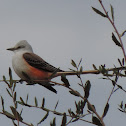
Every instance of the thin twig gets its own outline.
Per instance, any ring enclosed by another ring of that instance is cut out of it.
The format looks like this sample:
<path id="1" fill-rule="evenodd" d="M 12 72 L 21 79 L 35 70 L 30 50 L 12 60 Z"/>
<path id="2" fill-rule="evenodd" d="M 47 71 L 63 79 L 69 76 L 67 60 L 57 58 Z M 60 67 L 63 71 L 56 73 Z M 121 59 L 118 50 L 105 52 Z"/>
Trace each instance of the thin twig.
<path id="1" fill-rule="evenodd" d="M 106 126 L 105 125 L 103 121 L 102 117 L 99 116 L 99 115 L 91 104 L 88 100 L 89 99 L 84 98 L 86 97 L 81 96 L 81 94 L 70 87 L 65 87 L 67 88 L 76 93 L 77 93 L 78 96 L 84 100 L 87 100 L 88 105 L 89 105 L 95 114 L 99 119 L 102 124 L 102 126 Z M 57 85 L 64 86 L 66 85 L 63 84 L 55 83 L 55 82 L 53 82 Z M 52 82 L 52 81 L 51 80 L 51 82 Z"/>
<path id="2" fill-rule="evenodd" d="M 126 56 L 124 46 L 122 40 L 118 31 L 115 25 L 115 24 L 111 19 L 108 14 L 108 13 L 105 8 L 102 2 L 102 0 L 99 0 L 99 2 L 101 5 L 101 6 L 103 9 L 108 19 L 112 25 L 119 39 L 123 53 L 125 61 L 126 63 Z"/>
<path id="3" fill-rule="evenodd" d="M 23 121 L 20 122 L 28 126 L 31 126 L 31 124 L 29 124 Z M 0 112 L 0 114 L 7 116 L 3 113 L 5 112 Z M 17 120 L 17 118 L 14 119 Z"/>

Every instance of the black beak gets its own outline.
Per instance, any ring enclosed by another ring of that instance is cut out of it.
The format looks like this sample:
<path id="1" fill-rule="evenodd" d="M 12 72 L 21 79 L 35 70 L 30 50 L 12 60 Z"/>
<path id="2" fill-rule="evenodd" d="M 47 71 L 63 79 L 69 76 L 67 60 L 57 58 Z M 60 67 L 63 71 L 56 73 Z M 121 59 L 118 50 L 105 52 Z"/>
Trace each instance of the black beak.
<path id="1" fill-rule="evenodd" d="M 13 51 L 16 49 L 14 48 L 9 48 L 5 50 Z"/>

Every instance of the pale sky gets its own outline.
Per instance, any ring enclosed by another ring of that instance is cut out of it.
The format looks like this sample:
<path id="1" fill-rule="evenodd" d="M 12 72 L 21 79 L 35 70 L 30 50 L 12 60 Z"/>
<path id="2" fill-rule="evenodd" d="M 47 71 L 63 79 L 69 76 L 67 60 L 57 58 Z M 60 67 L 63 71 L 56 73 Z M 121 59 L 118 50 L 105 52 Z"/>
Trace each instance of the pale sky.
<path id="1" fill-rule="evenodd" d="M 114 64 L 118 66 L 117 58 L 121 58 L 123 57 L 121 49 L 114 45 L 111 39 L 111 33 L 114 31 L 107 19 L 103 18 L 95 13 L 91 8 L 92 6 L 101 10 L 100 4 L 95 0 L 51 0 L 37 0 L 39 1 L 31 0 L 0 0 L 0 40 L 1 44 L 0 49 L 0 56 L 1 62 L 0 71 L 0 79 L 4 74 L 8 79 L 8 68 L 12 66 L 11 61 L 13 53 L 6 50 L 7 48 L 12 47 L 20 40 L 26 40 L 32 45 L 34 52 L 40 56 L 45 60 L 56 67 L 59 67 L 64 70 L 69 70 L 69 68 L 72 68 L 71 63 L 71 59 L 78 63 L 81 58 L 83 59 L 82 65 L 85 70 L 93 69 L 91 64 L 95 64 L 97 67 L 102 64 L 106 64 L 106 67 L 113 67 Z M 34 97 L 36 96 L 40 102 L 39 105 L 41 105 L 41 100 L 44 96 L 46 99 L 46 104 L 45 104 L 47 108 L 54 109 L 55 104 L 59 99 L 59 104 L 56 111 L 62 112 L 66 111 L 71 107 L 74 111 L 75 107 L 74 102 L 80 100 L 80 99 L 70 95 L 68 90 L 66 88 L 55 86 L 55 87 L 59 94 L 54 94 L 44 88 L 37 85 L 35 86 L 26 86 L 24 82 L 23 84 L 18 84 L 16 89 L 17 93 L 17 98 L 21 97 L 26 98 L 27 94 L 29 94 L 29 103 L 34 105 Z M 102 76 L 96 75 L 83 75 L 83 83 L 90 79 L 92 85 L 90 94 L 89 101 L 96 106 L 97 112 L 101 115 L 103 111 L 103 106 L 104 106 L 111 91 L 112 87 L 111 83 L 107 81 L 99 79 Z M 107 115 L 104 120 L 106 126 L 117 126 L 121 124 L 124 125 L 126 124 L 126 118 L 124 114 L 118 111 L 118 105 L 121 101 L 126 99 L 126 94 L 121 91 L 117 91 L 112 97 L 110 101 L 110 109 Z M 103 2 L 108 11 L 110 12 L 110 4 L 112 4 L 114 8 L 115 14 L 115 22 L 120 33 L 126 30 L 126 19 L 125 15 L 126 7 L 125 9 L 126 1 L 124 0 L 103 0 Z M 45 112 L 35 109 L 24 107 L 22 115 L 24 117 L 24 121 L 35 124 L 40 121 L 45 114 Z M 9 105 L 13 105 L 6 91 L 6 85 L 3 83 L 1 83 L 0 90 L 0 94 L 5 100 L 5 109 L 10 111 Z M 79 81 L 76 76 L 68 77 L 71 87 L 82 93 L 82 91 L 77 84 Z M 13 126 L 12 122 L 4 116 L 0 114 L 0 124 L 4 126 Z M 48 126 L 55 116 L 55 115 L 50 114 L 49 118 L 43 123 L 43 126 Z M 79 121 L 74 123 L 69 124 L 69 126 L 86 125 L 91 126 L 93 125 L 83 122 Z M 120 83 L 126 90 L 125 79 L 120 79 Z M 57 126 L 61 124 L 61 117 L 59 118 L 56 117 Z M 19 79 L 19 77 L 13 72 L 13 79 Z M 59 82 L 61 82 L 59 77 L 53 80 Z M 125 46 L 126 37 L 124 35 L 123 40 Z M 21 110 L 22 106 L 19 106 L 19 110 Z M 0 109 L 1 111 L 1 104 Z"/>

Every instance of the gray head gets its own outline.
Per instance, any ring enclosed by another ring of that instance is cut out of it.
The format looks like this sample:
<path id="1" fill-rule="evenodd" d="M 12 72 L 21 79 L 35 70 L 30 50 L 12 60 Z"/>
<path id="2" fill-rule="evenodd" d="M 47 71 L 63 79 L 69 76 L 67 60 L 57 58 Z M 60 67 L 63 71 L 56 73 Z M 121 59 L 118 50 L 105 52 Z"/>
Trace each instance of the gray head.
<path id="1" fill-rule="evenodd" d="M 15 53 L 20 51 L 21 53 L 21 51 L 24 52 L 33 52 L 31 45 L 25 40 L 22 40 L 18 42 L 14 47 L 6 49 L 14 52 L 15 52 Z"/>

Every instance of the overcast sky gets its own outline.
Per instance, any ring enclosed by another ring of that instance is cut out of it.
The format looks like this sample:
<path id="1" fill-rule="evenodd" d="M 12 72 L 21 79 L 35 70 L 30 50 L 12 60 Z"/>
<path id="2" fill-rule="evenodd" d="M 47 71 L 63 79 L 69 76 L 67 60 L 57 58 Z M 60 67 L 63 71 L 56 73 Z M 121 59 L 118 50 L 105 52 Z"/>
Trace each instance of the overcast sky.
<path id="1" fill-rule="evenodd" d="M 0 70 L 0 79 L 4 75 L 8 78 L 8 68 L 12 66 L 11 61 L 13 53 L 6 50 L 7 48 L 12 47 L 20 40 L 27 40 L 32 46 L 35 54 L 36 53 L 49 63 L 64 70 L 69 70 L 69 68 L 72 68 L 71 63 L 71 59 L 75 60 L 75 62 L 79 62 L 82 57 L 83 60 L 82 65 L 85 70 L 93 69 L 92 64 L 98 66 L 102 64 L 106 64 L 106 67 L 113 67 L 114 64 L 118 66 L 117 58 L 121 58 L 123 57 L 121 49 L 114 45 L 111 39 L 111 33 L 114 31 L 108 20 L 103 18 L 95 13 L 91 8 L 91 6 L 96 8 L 101 9 L 100 5 L 97 0 L 36 0 L 0 0 L 0 40 L 1 44 L 0 49 L 0 57 L 1 61 Z M 57 111 L 63 112 L 71 107 L 74 111 L 75 108 L 74 103 L 77 99 L 69 94 L 68 90 L 62 87 L 55 87 L 59 93 L 56 95 L 49 91 L 44 88 L 37 85 L 35 86 L 26 86 L 25 83 L 21 85 L 19 84 L 16 89 L 18 97 L 26 98 L 27 93 L 30 95 L 29 102 L 34 104 L 34 99 L 35 95 L 40 101 L 41 106 L 41 100 L 44 96 L 46 99 L 46 106 L 51 109 L 53 109 L 58 99 L 59 101 L 59 106 L 57 107 Z M 92 85 L 91 90 L 91 94 L 89 100 L 92 104 L 95 104 L 98 113 L 101 115 L 104 108 L 103 108 L 111 91 L 112 87 L 111 83 L 101 80 L 100 76 L 92 75 L 86 75 L 82 76 L 84 82 L 90 78 Z M 110 101 L 110 110 L 104 121 L 105 121 L 106 126 L 122 125 L 126 125 L 126 117 L 122 113 L 117 110 L 119 103 L 125 98 L 126 94 L 121 91 L 119 91 L 113 95 Z M 110 4 L 112 4 L 114 8 L 115 14 L 115 22 L 120 33 L 126 29 L 126 18 L 125 14 L 126 8 L 126 0 L 103 0 L 103 3 L 110 13 Z M 46 114 L 42 111 L 34 109 L 30 109 L 24 108 L 27 112 L 23 112 L 24 121 L 35 124 Z M 0 90 L 0 95 L 4 97 L 6 105 L 6 109 L 10 112 L 9 107 L 12 103 L 6 91 L 6 85 L 3 83 L 1 83 Z M 81 92 L 83 91 L 76 84 L 80 81 L 74 76 L 72 77 L 68 77 L 71 83 L 71 87 Z M 4 126 L 8 125 L 10 126 L 12 125 L 11 121 L 2 115 L 0 115 L 0 124 Z M 49 118 L 43 124 L 43 126 L 47 126 L 50 122 L 55 116 L 50 114 Z M 83 122 L 78 122 L 68 125 L 71 126 L 84 125 L 93 126 Z M 61 119 L 57 117 L 57 126 L 61 124 Z M 126 86 L 124 80 L 120 82 L 126 90 Z M 13 76 L 15 79 L 19 79 L 19 77 L 13 72 Z M 126 46 L 125 42 L 126 40 L 124 35 L 123 39 L 125 47 Z M 55 81 L 60 82 L 60 78 L 56 78 Z M 18 108 L 21 110 L 21 107 Z"/>

